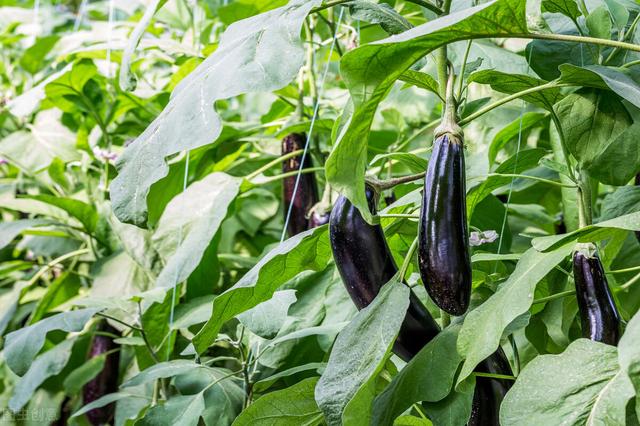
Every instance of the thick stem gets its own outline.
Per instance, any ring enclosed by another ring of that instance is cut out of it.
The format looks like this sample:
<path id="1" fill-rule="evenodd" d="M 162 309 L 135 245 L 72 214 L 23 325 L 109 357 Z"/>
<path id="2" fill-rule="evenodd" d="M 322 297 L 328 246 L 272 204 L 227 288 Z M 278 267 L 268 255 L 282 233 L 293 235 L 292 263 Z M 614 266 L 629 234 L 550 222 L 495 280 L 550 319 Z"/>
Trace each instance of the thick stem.
<path id="1" fill-rule="evenodd" d="M 398 185 L 415 181 L 424 178 L 426 172 L 420 172 L 422 173 L 384 180 L 379 180 L 372 177 L 367 177 L 366 182 L 370 185 L 375 188 L 376 192 L 381 193 L 381 192 L 392 188 Z"/>
<path id="2" fill-rule="evenodd" d="M 463 138 L 463 132 L 458 123 L 457 116 L 457 102 L 455 98 L 453 84 L 454 86 L 455 74 L 452 65 L 448 64 L 449 73 L 446 85 L 445 98 L 446 102 L 445 102 L 443 118 L 441 124 L 435 129 L 434 134 L 436 138 L 444 134 L 450 134 L 455 136 L 462 140 Z"/>
<path id="3" fill-rule="evenodd" d="M 579 226 L 582 228 L 591 225 L 592 221 L 591 186 L 588 175 L 581 171 L 579 174 L 580 180 L 578 187 L 579 219 Z"/>
<path id="4" fill-rule="evenodd" d="M 276 165 L 280 164 L 285 161 L 289 159 L 297 156 L 302 154 L 304 150 L 300 149 L 283 155 L 259 168 L 250 174 L 245 177 L 246 180 L 251 180 L 253 179 L 265 171 Z"/>

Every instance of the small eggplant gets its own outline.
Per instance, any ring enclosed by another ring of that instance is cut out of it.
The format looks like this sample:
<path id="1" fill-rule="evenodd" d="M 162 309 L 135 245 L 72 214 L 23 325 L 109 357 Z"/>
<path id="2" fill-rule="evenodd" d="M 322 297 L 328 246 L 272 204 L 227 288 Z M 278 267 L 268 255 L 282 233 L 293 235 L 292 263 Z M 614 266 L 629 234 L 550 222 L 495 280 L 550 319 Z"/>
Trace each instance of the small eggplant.
<path id="1" fill-rule="evenodd" d="M 120 356 L 118 346 L 111 337 L 97 334 L 93 339 L 88 356 L 89 359 L 111 351 L 106 357 L 103 370 L 83 387 L 83 403 L 86 405 L 98 399 L 107 394 L 116 392 L 118 388 L 118 377 Z M 85 414 L 91 424 L 95 426 L 107 424 L 112 420 L 115 409 L 113 403 L 99 408 L 95 408 Z M 117 335 L 120 333 L 104 322 L 97 330 Z"/>
<path id="2" fill-rule="evenodd" d="M 595 252 L 595 246 L 588 244 L 580 246 L 573 255 L 573 268 L 576 293 L 580 315 L 583 337 L 596 341 L 616 346 L 620 337 L 620 317 L 608 285 L 601 261 Z"/>
<path id="3" fill-rule="evenodd" d="M 509 380 L 497 379 L 485 377 L 476 377 L 476 386 L 473 401 L 472 414 L 467 426 L 495 426 L 499 425 L 499 412 L 502 401 L 514 382 Z M 512 371 L 508 361 L 502 349 L 498 348 L 499 349 L 477 366 L 476 371 L 484 373 L 507 375 L 513 375 Z"/>
<path id="4" fill-rule="evenodd" d="M 426 174 L 420 220 L 418 255 L 420 274 L 428 293 L 437 306 L 452 315 L 462 315 L 467 311 L 470 300 L 472 276 L 468 237 L 466 207 L 466 191 L 464 149 L 462 139 L 448 132 L 436 138 Z"/>
<path id="5" fill-rule="evenodd" d="M 331 213 L 329 228 L 331 246 L 338 271 L 348 292 L 358 309 L 363 309 L 373 301 L 382 287 L 397 273 L 398 269 L 387 244 L 382 228 L 378 225 L 371 225 L 366 222 L 356 207 L 342 195 L 336 202 Z M 438 325 L 412 291 L 408 310 L 394 347 L 395 353 L 405 360 L 409 360 L 440 331 Z M 376 214 L 376 194 L 372 188 L 366 187 L 366 195 L 371 213 Z"/>
<path id="6" fill-rule="evenodd" d="M 311 228 L 308 217 L 308 212 L 318 201 L 318 193 L 315 175 L 311 173 L 307 173 L 299 176 L 298 188 L 295 192 L 295 200 L 294 197 L 294 191 L 298 175 L 288 177 L 283 180 L 283 196 L 285 220 L 289 210 L 292 205 L 287 230 L 290 237 Z M 293 133 L 285 137 L 282 142 L 282 155 L 299 150 L 304 149 L 307 137 L 303 134 Z M 304 156 L 300 154 L 283 162 L 282 167 L 283 173 L 299 171 Z M 304 160 L 303 168 L 308 168 L 312 167 L 312 159 L 308 154 Z"/>

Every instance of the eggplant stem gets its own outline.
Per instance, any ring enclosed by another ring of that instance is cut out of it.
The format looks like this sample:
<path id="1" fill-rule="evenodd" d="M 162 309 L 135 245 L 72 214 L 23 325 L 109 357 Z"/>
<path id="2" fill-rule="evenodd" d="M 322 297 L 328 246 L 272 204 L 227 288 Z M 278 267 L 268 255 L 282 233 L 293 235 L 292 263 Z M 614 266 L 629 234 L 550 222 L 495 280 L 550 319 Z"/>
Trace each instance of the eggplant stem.
<path id="1" fill-rule="evenodd" d="M 418 238 L 416 237 L 413 241 L 409 249 L 401 267 L 398 274 L 399 276 L 399 281 L 403 282 L 407 271 L 410 264 L 417 248 L 418 244 Z"/>
<path id="2" fill-rule="evenodd" d="M 458 123 L 457 116 L 457 102 L 455 98 L 454 89 L 455 72 L 451 63 L 449 62 L 447 66 L 448 68 L 448 77 L 446 85 L 444 112 L 442 122 L 434 131 L 434 137 L 437 138 L 445 134 L 449 134 L 458 138 L 462 141 L 463 139 L 463 133 L 462 129 Z"/>
<path id="3" fill-rule="evenodd" d="M 385 180 L 379 180 L 373 177 L 368 177 L 365 179 L 367 184 L 371 186 L 375 189 L 377 193 L 390 189 L 398 185 L 413 182 L 420 179 L 424 178 L 426 171 L 417 174 L 411 175 Z"/>

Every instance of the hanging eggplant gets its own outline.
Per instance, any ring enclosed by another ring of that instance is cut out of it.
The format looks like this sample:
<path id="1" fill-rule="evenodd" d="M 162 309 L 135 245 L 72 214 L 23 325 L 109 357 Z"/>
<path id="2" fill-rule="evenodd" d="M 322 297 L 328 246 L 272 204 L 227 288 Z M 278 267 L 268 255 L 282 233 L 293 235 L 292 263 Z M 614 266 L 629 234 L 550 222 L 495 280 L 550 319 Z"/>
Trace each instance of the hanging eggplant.
<path id="1" fill-rule="evenodd" d="M 573 259 L 573 268 L 576 293 L 580 315 L 583 337 L 596 341 L 616 346 L 620 338 L 620 317 L 609 288 L 602 264 L 596 253 L 596 247 L 592 244 L 580 244 L 574 254 Z"/>
<path id="2" fill-rule="evenodd" d="M 385 238 L 382 228 L 378 225 L 370 225 L 364 220 L 357 209 L 342 195 L 334 205 L 329 226 L 331 245 L 336 265 L 348 292 L 358 309 L 363 309 L 373 301 L 384 284 L 388 282 L 398 271 Z M 440 328 L 421 301 L 411 291 L 410 296 L 410 304 L 393 349 L 396 354 L 407 362 L 411 359 L 438 334 Z M 511 381 L 481 377 L 477 377 L 471 418 L 468 424 L 474 426 L 497 425 L 500 404 L 511 385 Z M 499 349 L 477 367 L 478 371 L 495 374 L 513 375 L 503 351 Z M 366 194 L 370 212 L 376 215 L 376 193 L 367 185 Z"/>
<path id="3" fill-rule="evenodd" d="M 382 229 L 379 225 L 371 225 L 366 222 L 356 207 L 345 197 L 341 196 L 336 202 L 331 213 L 329 228 L 331 245 L 337 268 L 348 292 L 358 309 L 363 309 L 373 301 L 381 289 L 398 271 L 397 267 L 385 239 Z M 438 325 L 412 291 L 408 311 L 393 349 L 402 359 L 409 360 L 440 331 Z M 371 213 L 376 214 L 376 195 L 374 190 L 367 186 L 366 193 Z"/>
<path id="4" fill-rule="evenodd" d="M 426 173 L 420 220 L 418 255 L 421 277 L 429 295 L 438 307 L 450 314 L 459 316 L 466 312 L 470 301 L 472 274 L 469 248 L 466 207 L 466 182 L 463 137 L 462 129 L 457 125 L 455 100 L 453 98 L 453 72 L 448 81 L 445 115 L 441 124 L 436 130 L 432 153 Z"/>
<path id="5" fill-rule="evenodd" d="M 295 190 L 296 182 L 298 175 L 288 177 L 283 180 L 283 195 L 285 219 L 291 207 L 291 212 L 287 228 L 290 237 L 318 225 L 313 225 L 322 222 L 322 217 L 310 220 L 308 217 L 309 210 L 318 202 L 318 193 L 315 175 L 311 173 L 300 174 L 297 190 Z M 306 142 L 306 138 L 305 134 L 291 133 L 284 138 L 282 142 L 282 155 L 304 149 Z M 300 154 L 283 162 L 282 169 L 283 173 L 294 172 L 299 170 L 304 156 Z M 307 154 L 304 159 L 304 163 L 303 168 L 309 168 L 313 166 L 311 157 Z"/>
<path id="6" fill-rule="evenodd" d="M 118 388 L 118 377 L 120 356 L 119 351 L 119 346 L 115 343 L 113 338 L 102 334 L 96 334 L 93 339 L 88 356 L 89 359 L 102 355 L 108 352 L 106 356 L 104 366 L 101 372 L 83 387 L 83 403 L 86 405 L 98 399 L 107 394 L 116 392 Z M 95 426 L 107 424 L 113 419 L 115 408 L 113 403 L 105 406 L 88 411 L 86 416 L 91 424 Z M 97 329 L 102 332 L 118 335 L 120 333 L 105 322 Z"/>

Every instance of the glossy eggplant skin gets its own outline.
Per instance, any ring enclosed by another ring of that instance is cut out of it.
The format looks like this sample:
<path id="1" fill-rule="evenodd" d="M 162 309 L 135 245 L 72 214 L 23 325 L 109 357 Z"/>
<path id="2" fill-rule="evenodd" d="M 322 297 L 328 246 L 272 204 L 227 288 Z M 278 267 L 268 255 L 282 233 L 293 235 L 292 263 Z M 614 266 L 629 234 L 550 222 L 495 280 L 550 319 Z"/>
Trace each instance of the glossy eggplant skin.
<path id="1" fill-rule="evenodd" d="M 294 200 L 293 196 L 296 183 L 297 175 L 285 178 L 283 181 L 283 196 L 285 221 L 291 204 L 292 206 L 287 230 L 290 237 L 304 231 L 310 229 L 310 221 L 307 217 L 308 212 L 318 201 L 318 193 L 315 175 L 312 173 L 301 174 Z M 306 136 L 303 134 L 293 133 L 286 136 L 282 141 L 282 155 L 298 150 L 304 149 L 306 142 Z M 282 162 L 282 173 L 298 171 L 302 162 L 302 154 Z M 313 166 L 311 157 L 307 154 L 304 160 L 304 164 L 303 168 L 309 168 Z"/>
<path id="2" fill-rule="evenodd" d="M 512 381 L 496 379 L 484 377 L 476 377 L 476 385 L 472 407 L 472 413 L 467 426 L 499 426 L 499 412 L 502 401 L 513 383 Z M 476 369 L 476 371 L 485 373 L 507 375 L 513 375 L 510 365 L 502 349 L 498 348 L 491 356 L 483 361 Z"/>
<path id="3" fill-rule="evenodd" d="M 329 227 L 330 241 L 336 265 L 347 291 L 358 309 L 363 309 L 373 301 L 382 287 L 396 274 L 398 270 L 386 241 L 382 228 L 378 225 L 369 225 L 349 200 L 342 196 L 336 202 L 331 213 Z M 394 352 L 407 362 L 439 332 L 439 326 L 412 291 L 409 308 L 394 346 Z M 367 186 L 366 193 L 370 211 L 375 215 L 375 192 Z"/>
<path id="4" fill-rule="evenodd" d="M 576 293 L 580 315 L 583 337 L 596 341 L 616 346 L 620 337 L 620 317 L 611 294 L 601 261 L 596 254 L 590 255 L 582 251 L 575 251 L 573 258 L 573 268 Z"/>
<path id="5" fill-rule="evenodd" d="M 462 141 L 458 138 L 449 134 L 444 134 L 435 140 L 425 179 L 422 207 L 420 217 L 418 256 L 420 273 L 428 293 L 437 306 L 452 315 L 461 316 L 467 311 L 470 300 L 472 276 L 468 239 L 466 208 L 466 191 L 464 149 Z"/>
<path id="6" fill-rule="evenodd" d="M 88 404 L 107 394 L 118 391 L 118 378 L 120 357 L 120 353 L 116 350 L 107 355 L 105 361 L 103 370 L 83 387 L 83 401 L 84 405 Z M 110 336 L 96 334 L 93 339 L 88 355 L 88 359 L 98 356 L 104 353 L 119 348 Z M 93 409 L 85 414 L 90 423 L 95 426 L 107 424 L 113 419 L 115 407 L 112 403 L 103 407 Z M 97 330 L 114 334 L 119 336 L 119 332 L 104 322 Z"/>

